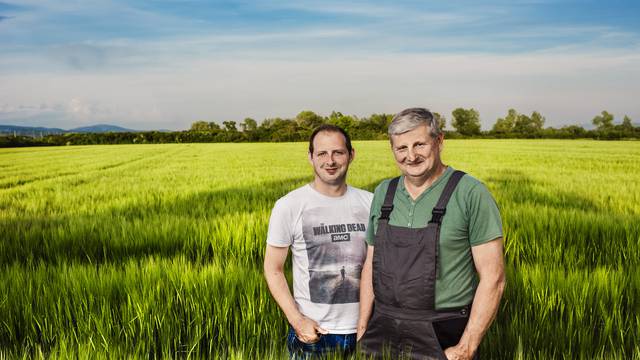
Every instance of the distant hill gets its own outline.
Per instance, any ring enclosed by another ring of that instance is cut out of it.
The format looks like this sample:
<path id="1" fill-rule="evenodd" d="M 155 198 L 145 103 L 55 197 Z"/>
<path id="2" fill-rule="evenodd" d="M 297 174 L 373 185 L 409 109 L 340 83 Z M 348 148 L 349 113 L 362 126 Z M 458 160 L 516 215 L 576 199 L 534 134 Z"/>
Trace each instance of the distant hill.
<path id="1" fill-rule="evenodd" d="M 31 137 L 42 136 L 52 134 L 60 134 L 68 131 L 58 128 L 34 127 L 19 126 L 9 125 L 0 125 L 0 135 L 10 135 L 33 136 Z"/>
<path id="2" fill-rule="evenodd" d="M 135 130 L 129 129 L 117 126 L 105 124 L 94 125 L 90 126 L 74 128 L 65 132 L 76 133 L 94 133 L 117 132 L 138 132 Z"/>
<path id="3" fill-rule="evenodd" d="M 33 127 L 9 125 L 0 125 L 0 135 L 15 135 L 36 137 L 53 134 L 74 133 L 95 133 L 118 132 L 137 132 L 137 130 L 128 129 L 123 127 L 105 124 L 99 124 L 90 126 L 82 127 L 66 130 L 58 128 L 37 127 Z"/>

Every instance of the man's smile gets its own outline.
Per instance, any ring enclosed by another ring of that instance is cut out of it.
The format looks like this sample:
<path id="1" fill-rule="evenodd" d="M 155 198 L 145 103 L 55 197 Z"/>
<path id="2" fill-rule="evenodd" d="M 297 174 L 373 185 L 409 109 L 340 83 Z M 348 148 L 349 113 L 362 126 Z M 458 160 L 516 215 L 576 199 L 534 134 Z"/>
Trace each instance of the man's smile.
<path id="1" fill-rule="evenodd" d="M 425 161 L 422 159 L 416 159 L 416 160 L 409 162 L 411 161 L 407 161 L 404 163 L 408 166 L 415 166 L 420 165 Z"/>

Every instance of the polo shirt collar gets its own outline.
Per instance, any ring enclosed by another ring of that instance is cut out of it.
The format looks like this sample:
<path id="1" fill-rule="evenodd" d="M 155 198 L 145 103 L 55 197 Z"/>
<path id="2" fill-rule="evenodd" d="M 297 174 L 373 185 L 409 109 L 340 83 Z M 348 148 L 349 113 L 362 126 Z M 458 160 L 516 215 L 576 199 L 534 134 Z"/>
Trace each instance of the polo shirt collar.
<path id="1" fill-rule="evenodd" d="M 454 170 L 451 166 L 447 166 L 445 172 L 432 184 L 427 188 L 414 200 L 412 199 L 405 186 L 404 181 L 405 176 L 402 174 L 399 180 L 398 188 L 402 194 L 406 197 L 406 199 L 412 202 L 418 202 L 428 193 L 439 184 L 444 181 L 444 179 L 449 177 Z"/>

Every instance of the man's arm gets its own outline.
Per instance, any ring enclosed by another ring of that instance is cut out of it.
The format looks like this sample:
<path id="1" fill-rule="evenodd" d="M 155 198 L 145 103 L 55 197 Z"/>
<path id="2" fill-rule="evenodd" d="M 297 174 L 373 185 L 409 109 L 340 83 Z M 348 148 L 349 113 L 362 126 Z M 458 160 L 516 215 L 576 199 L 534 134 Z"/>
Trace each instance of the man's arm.
<path id="1" fill-rule="evenodd" d="M 479 276 L 479 283 L 474 298 L 468 323 L 458 344 L 445 350 L 448 360 L 471 359 L 477 350 L 483 337 L 496 315 L 505 285 L 502 236 L 489 242 L 471 248 L 475 266 Z"/>
<path id="2" fill-rule="evenodd" d="M 374 300 L 372 277 L 372 262 L 374 250 L 374 246 L 368 245 L 367 255 L 364 263 L 360 281 L 360 294 L 359 317 L 357 328 L 357 340 L 359 341 L 364 334 L 371 314 Z"/>
<path id="3" fill-rule="evenodd" d="M 318 333 L 326 334 L 328 332 L 319 326 L 316 322 L 306 317 L 298 310 L 290 291 L 288 285 L 284 272 L 284 266 L 288 253 L 289 247 L 279 247 L 267 245 L 264 262 L 264 273 L 270 292 L 277 303 L 284 313 L 288 321 L 293 327 L 299 340 L 306 343 L 312 343 L 318 341 Z"/>

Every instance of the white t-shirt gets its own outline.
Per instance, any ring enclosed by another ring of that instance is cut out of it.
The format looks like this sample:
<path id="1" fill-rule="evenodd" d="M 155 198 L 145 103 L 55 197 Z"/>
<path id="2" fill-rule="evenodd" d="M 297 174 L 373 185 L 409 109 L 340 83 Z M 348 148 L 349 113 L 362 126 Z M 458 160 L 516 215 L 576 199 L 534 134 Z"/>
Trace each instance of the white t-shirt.
<path id="1" fill-rule="evenodd" d="M 359 287 L 361 271 L 366 255 L 366 230 L 373 193 L 348 186 L 344 195 L 340 197 L 332 197 L 321 194 L 308 184 L 287 194 L 276 202 L 270 218 L 267 242 L 271 246 L 282 247 L 291 246 L 293 270 L 293 295 L 299 310 L 307 317 L 318 322 L 320 326 L 335 334 L 344 334 L 355 333 L 359 314 Z"/>

